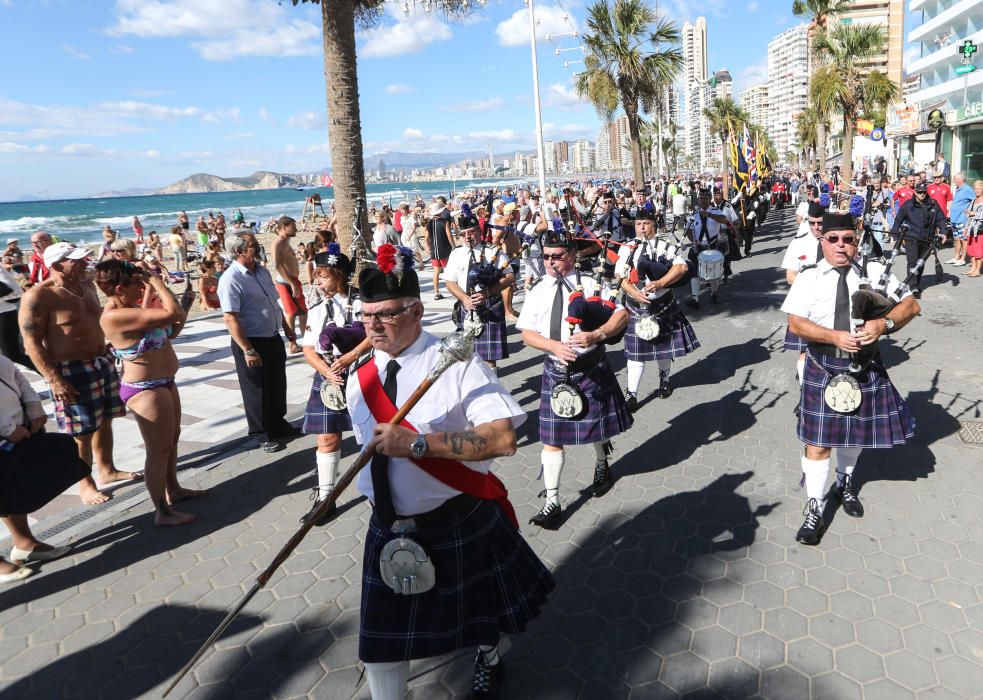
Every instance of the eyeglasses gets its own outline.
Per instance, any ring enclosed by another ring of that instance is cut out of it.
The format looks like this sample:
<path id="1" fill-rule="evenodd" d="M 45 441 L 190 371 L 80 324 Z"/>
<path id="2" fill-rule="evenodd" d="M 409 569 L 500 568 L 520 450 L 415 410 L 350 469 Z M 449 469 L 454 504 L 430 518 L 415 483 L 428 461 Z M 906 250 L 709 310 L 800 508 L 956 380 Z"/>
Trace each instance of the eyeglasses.
<path id="1" fill-rule="evenodd" d="M 842 240 L 844 245 L 853 245 L 857 239 L 854 235 L 844 235 L 842 236 L 834 234 L 823 237 L 825 241 L 831 244 L 836 244 Z"/>
<path id="2" fill-rule="evenodd" d="M 561 261 L 566 257 L 567 253 L 561 253 L 559 254 L 554 254 L 548 255 L 544 254 L 543 257 L 544 261 Z"/>
<path id="3" fill-rule="evenodd" d="M 418 302 L 404 306 L 397 310 L 390 311 L 368 312 L 363 311 L 361 315 L 364 324 L 371 325 L 375 319 L 385 324 L 391 324 L 395 323 L 397 317 L 406 311 L 416 306 Z"/>
<path id="4" fill-rule="evenodd" d="M 811 227 L 821 227 L 822 225 L 822 220 L 818 220 L 820 221 L 809 221 L 810 228 Z"/>

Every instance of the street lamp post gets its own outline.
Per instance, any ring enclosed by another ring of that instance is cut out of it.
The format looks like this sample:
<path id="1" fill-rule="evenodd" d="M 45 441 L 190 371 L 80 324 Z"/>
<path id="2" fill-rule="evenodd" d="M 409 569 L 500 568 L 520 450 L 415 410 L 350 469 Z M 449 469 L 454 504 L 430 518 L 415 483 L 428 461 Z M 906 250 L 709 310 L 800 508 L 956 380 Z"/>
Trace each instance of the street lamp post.
<path id="1" fill-rule="evenodd" d="M 546 194 L 545 162 L 543 129 L 542 125 L 539 81 L 535 14 L 534 5 L 534 0 L 527 0 L 530 28 L 530 33 L 533 86 L 533 93 L 538 163 L 539 185 L 541 197 L 545 198 Z"/>

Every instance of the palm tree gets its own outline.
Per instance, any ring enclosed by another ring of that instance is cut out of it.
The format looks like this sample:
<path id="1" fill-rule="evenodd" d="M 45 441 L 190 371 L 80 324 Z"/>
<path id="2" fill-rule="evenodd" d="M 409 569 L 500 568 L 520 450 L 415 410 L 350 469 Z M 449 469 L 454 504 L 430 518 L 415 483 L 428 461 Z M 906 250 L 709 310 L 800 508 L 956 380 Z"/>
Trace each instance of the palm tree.
<path id="1" fill-rule="evenodd" d="M 373 26 L 383 15 L 386 0 L 290 0 L 294 6 L 304 3 L 321 4 L 321 9 L 329 141 L 339 241 L 346 251 L 351 241 L 354 206 L 357 199 L 366 197 L 358 84 L 355 30 L 357 25 L 363 28 Z M 470 13 L 472 6 L 459 0 L 426 0 L 425 8 L 449 18 L 462 18 Z M 367 221 L 364 214 L 360 230 L 368 232 Z M 406 1 L 414 6 L 419 5 L 418 0 Z"/>
<path id="2" fill-rule="evenodd" d="M 815 168 L 815 157 L 818 153 L 817 142 L 818 116 L 814 107 L 808 107 L 800 113 L 796 123 L 796 133 L 802 156 L 806 166 L 811 173 Z"/>
<path id="3" fill-rule="evenodd" d="M 853 3 L 852 0 L 794 0 L 792 6 L 793 15 L 800 17 L 809 17 L 810 21 L 807 29 L 808 57 L 808 72 L 811 76 L 813 70 L 813 49 L 815 36 L 828 30 L 830 21 L 850 10 Z"/>
<path id="4" fill-rule="evenodd" d="M 817 59 L 825 64 L 817 77 L 820 86 L 818 90 L 834 98 L 843 117 L 842 182 L 844 188 L 849 188 L 852 177 L 852 153 L 853 135 L 857 119 L 863 114 L 896 99 L 900 92 L 899 87 L 883 74 L 875 70 L 868 73 L 862 68 L 865 62 L 883 51 L 885 40 L 884 31 L 877 25 L 847 25 L 839 24 L 832 30 L 816 36 L 815 51 Z"/>
<path id="5" fill-rule="evenodd" d="M 839 108 L 837 96 L 831 88 L 835 83 L 836 75 L 829 75 L 836 70 L 829 66 L 824 66 L 814 71 L 810 80 L 808 97 L 809 101 L 809 107 L 815 113 L 816 121 L 816 141 L 817 167 L 821 170 L 825 170 L 828 150 L 827 146 L 828 136 L 830 132 L 832 118 Z"/>
<path id="6" fill-rule="evenodd" d="M 664 160 L 664 168 L 667 173 L 674 174 L 678 172 L 677 163 L 678 159 L 677 128 L 674 122 L 670 121 L 667 126 L 667 133 L 661 137 L 661 148 Z"/>
<path id="7" fill-rule="evenodd" d="M 655 12 L 640 0 L 614 0 L 612 7 L 607 0 L 601 0 L 589 8 L 586 23 L 587 31 L 583 37 L 586 70 L 574 76 L 576 93 L 592 103 L 603 121 L 608 122 L 620 104 L 628 120 L 634 180 L 638 187 L 644 182 L 644 168 L 640 138 L 640 110 L 657 102 L 662 87 L 670 83 L 683 65 L 681 50 L 674 46 L 681 38 L 673 21 L 659 18 Z M 659 50 L 659 45 L 670 45 L 669 49 Z"/>
<path id="8" fill-rule="evenodd" d="M 728 199 L 729 190 L 728 179 L 728 159 L 729 155 L 728 142 L 730 134 L 738 132 L 744 123 L 748 123 L 750 118 L 746 111 L 733 101 L 730 96 L 715 99 L 711 105 L 702 112 L 709 122 L 710 131 L 719 138 L 721 145 L 721 172 L 723 179 L 723 193 L 724 199 Z"/>

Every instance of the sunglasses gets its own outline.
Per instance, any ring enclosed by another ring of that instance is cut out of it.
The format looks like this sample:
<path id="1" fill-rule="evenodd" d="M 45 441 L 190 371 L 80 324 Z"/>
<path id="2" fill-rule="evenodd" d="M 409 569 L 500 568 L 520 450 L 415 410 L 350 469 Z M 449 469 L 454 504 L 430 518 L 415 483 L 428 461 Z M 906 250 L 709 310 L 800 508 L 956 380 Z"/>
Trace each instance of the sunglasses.
<path id="1" fill-rule="evenodd" d="M 822 226 L 822 222 L 821 220 L 819 221 L 810 221 L 809 223 L 810 227 L 820 227 Z"/>
<path id="2" fill-rule="evenodd" d="M 824 237 L 825 241 L 831 244 L 835 244 L 842 241 L 844 245 L 853 245 L 857 240 L 856 236 L 852 235 L 844 235 L 842 236 L 833 234 L 835 235 L 829 235 Z"/>
<path id="3" fill-rule="evenodd" d="M 543 256 L 544 261 L 561 261 L 566 257 L 567 253 L 561 253 L 559 254 L 553 254 L 549 255 L 545 254 Z"/>

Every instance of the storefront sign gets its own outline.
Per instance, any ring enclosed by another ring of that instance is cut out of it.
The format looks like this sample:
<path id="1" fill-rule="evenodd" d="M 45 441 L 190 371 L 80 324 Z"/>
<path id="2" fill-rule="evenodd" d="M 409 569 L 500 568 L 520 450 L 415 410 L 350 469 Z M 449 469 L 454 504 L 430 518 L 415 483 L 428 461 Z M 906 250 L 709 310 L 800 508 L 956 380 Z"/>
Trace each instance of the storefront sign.
<path id="1" fill-rule="evenodd" d="M 920 132 L 920 114 L 919 105 L 915 103 L 906 105 L 902 103 L 898 105 L 893 109 L 887 109 L 888 124 L 886 129 L 888 137 L 913 134 Z"/>
<path id="2" fill-rule="evenodd" d="M 938 130 L 942 128 L 946 125 L 945 116 L 944 112 L 940 109 L 933 109 L 928 114 L 926 122 L 929 128 L 933 130 Z"/>
<path id="3" fill-rule="evenodd" d="M 957 108 L 956 113 L 956 123 L 962 123 L 968 121 L 983 121 L 983 101 L 978 101 L 966 105 L 966 106 Z"/>

